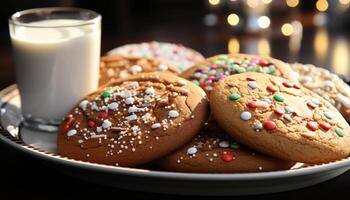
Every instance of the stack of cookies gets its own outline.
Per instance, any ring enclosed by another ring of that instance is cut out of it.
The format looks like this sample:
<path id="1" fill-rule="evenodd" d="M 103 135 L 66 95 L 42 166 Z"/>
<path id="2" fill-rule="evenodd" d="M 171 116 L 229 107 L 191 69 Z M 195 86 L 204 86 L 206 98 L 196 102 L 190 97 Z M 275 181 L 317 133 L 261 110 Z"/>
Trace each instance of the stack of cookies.
<path id="1" fill-rule="evenodd" d="M 66 116 L 59 129 L 58 138 L 58 151 L 60 155 L 74 159 L 96 163 L 127 167 L 135 167 L 153 162 L 163 170 L 172 171 L 207 173 L 232 173 L 270 171 L 291 169 L 296 163 L 318 164 L 330 162 L 346 158 L 350 153 L 350 129 L 346 120 L 350 115 L 350 87 L 336 76 L 327 71 L 310 65 L 288 64 L 273 58 L 242 54 L 219 55 L 205 59 L 198 53 L 181 45 L 166 46 L 169 55 L 162 58 L 135 54 L 139 48 L 146 55 L 159 55 L 160 49 L 165 47 L 152 43 L 131 44 L 127 45 L 101 58 L 100 79 L 100 88 L 80 101 Z M 192 67 L 184 67 L 174 63 L 174 59 L 168 60 L 170 51 L 183 63 L 193 63 Z M 147 49 L 151 53 L 145 53 L 145 46 L 153 46 Z M 128 55 L 124 52 L 134 52 Z"/>

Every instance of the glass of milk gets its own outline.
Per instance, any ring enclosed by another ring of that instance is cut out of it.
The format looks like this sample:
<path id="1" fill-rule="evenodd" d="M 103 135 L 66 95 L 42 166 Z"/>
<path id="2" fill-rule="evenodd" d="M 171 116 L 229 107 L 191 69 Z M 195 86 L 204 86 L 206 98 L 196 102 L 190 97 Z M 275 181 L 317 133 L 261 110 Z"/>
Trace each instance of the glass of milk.
<path id="1" fill-rule="evenodd" d="M 55 130 L 54 126 L 59 124 L 63 118 L 81 98 L 98 88 L 100 50 L 101 32 L 101 16 L 97 13 L 90 10 L 75 8 L 53 7 L 55 8 L 39 8 L 26 10 L 17 12 L 10 17 L 9 22 L 9 27 L 16 67 L 16 77 L 21 99 L 21 107 L 24 119 L 24 124 L 32 128 L 44 130 Z"/>

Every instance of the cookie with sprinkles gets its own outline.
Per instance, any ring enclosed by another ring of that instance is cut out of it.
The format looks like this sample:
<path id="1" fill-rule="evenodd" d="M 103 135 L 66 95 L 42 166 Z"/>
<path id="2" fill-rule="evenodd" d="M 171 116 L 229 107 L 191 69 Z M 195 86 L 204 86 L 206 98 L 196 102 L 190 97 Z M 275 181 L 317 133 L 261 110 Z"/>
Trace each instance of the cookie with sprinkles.
<path id="1" fill-rule="evenodd" d="M 108 52 L 107 51 L 107 55 L 117 55 L 138 57 L 151 58 L 155 58 L 163 61 L 164 62 L 177 67 L 182 71 L 199 62 L 203 61 L 204 59 L 203 55 L 191 48 L 184 46 L 180 44 L 167 43 L 163 42 L 152 41 L 150 42 L 137 43 L 131 44 L 127 44 L 113 49 Z"/>
<path id="2" fill-rule="evenodd" d="M 274 75 L 286 78 L 292 81 L 297 82 L 291 69 L 289 65 L 279 60 L 266 56 L 260 56 L 244 54 L 223 54 L 207 58 L 206 60 L 195 65 L 182 73 L 180 76 L 186 79 L 191 81 L 202 88 L 208 93 L 212 90 L 219 80 L 234 74 L 238 74 L 248 72 L 257 72 Z M 250 87 L 254 88 L 255 86 L 253 81 L 250 86 Z"/>
<path id="3" fill-rule="evenodd" d="M 296 75 L 300 83 L 300 84 L 318 94 L 327 100 L 335 106 L 347 120 L 350 120 L 350 89 L 349 85 L 342 80 L 339 76 L 323 68 L 317 67 L 310 64 L 305 64 L 295 63 L 291 65 L 292 69 L 296 72 Z"/>
<path id="4" fill-rule="evenodd" d="M 66 116 L 58 131 L 58 153 L 63 156 L 79 160 L 103 164 L 122 166 L 136 166 L 159 158 L 175 150 L 190 141 L 199 131 L 207 119 L 209 112 L 209 104 L 205 92 L 190 82 L 176 76 L 165 73 L 140 73 L 108 84 L 81 100 Z"/>
<path id="5" fill-rule="evenodd" d="M 107 83 L 115 80 L 119 78 L 125 78 L 138 73 L 155 72 L 164 72 L 176 74 L 176 75 L 181 72 L 175 67 L 160 61 L 161 60 L 153 59 L 136 57 L 124 56 L 105 56 L 101 57 L 100 66 L 100 74 L 99 85 L 103 85 Z"/>
<path id="6" fill-rule="evenodd" d="M 241 145 L 235 141 L 223 130 L 217 126 L 216 122 L 212 121 L 204 126 L 199 135 L 194 138 L 191 142 L 173 153 L 165 157 L 159 161 L 160 166 L 166 170 L 171 171 L 191 172 L 200 173 L 236 173 L 251 172 L 272 171 L 290 169 L 294 164 L 295 162 L 285 161 L 258 153 L 257 153 L 250 149 Z"/>
<path id="7" fill-rule="evenodd" d="M 268 154 L 284 160 L 308 163 L 321 163 L 328 162 L 344 158 L 348 156 L 350 152 L 350 128 L 346 121 L 335 107 L 330 103 L 315 93 L 286 79 L 261 73 L 252 72 L 248 73 L 240 74 L 230 76 L 220 81 L 211 93 L 210 98 L 211 109 L 215 118 L 222 128 L 240 142 L 260 152 Z M 248 85 L 253 79 L 257 87 L 253 89 Z"/>

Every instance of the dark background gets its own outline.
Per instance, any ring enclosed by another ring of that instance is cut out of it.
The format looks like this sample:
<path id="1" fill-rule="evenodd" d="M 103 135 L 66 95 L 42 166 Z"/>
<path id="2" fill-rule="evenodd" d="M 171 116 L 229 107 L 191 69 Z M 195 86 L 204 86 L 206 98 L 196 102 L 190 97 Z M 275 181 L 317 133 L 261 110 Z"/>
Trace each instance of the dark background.
<path id="1" fill-rule="evenodd" d="M 284 5 L 285 0 L 273 0 L 270 10 L 265 14 L 271 18 L 271 27 L 267 30 L 248 31 L 245 27 L 247 14 L 242 6 L 233 5 L 233 3 L 243 3 L 238 0 L 232 2 L 221 0 L 219 5 L 214 6 L 209 4 L 207 0 L 132 0 L 107 1 L 77 0 L 27 1 L 11 0 L 13 1 L 2 1 L 0 8 L 0 90 L 15 82 L 14 67 L 8 30 L 8 17 L 16 11 L 31 8 L 53 6 L 70 6 L 87 8 L 99 12 L 103 17 L 102 54 L 117 46 L 133 42 L 139 42 L 155 40 L 167 42 L 180 43 L 193 48 L 208 56 L 227 52 L 230 48 L 237 51 L 237 43 L 239 43 L 239 51 L 247 53 L 264 53 L 288 62 L 297 62 L 310 63 L 327 68 L 346 79 L 350 78 L 350 70 L 348 66 L 350 62 L 349 39 L 349 8 L 339 12 L 336 8 L 338 0 L 328 0 L 329 8 L 324 12 L 318 11 L 315 6 L 316 0 L 300 0 L 297 8 L 290 8 Z M 59 173 L 47 167 L 42 163 L 25 155 L 16 152 L 0 142 L 0 200 L 3 196 L 24 197 L 28 198 L 35 197 L 48 198 L 52 196 L 63 198 L 85 198 L 91 196 L 119 198 L 128 198 L 167 199 L 186 198 L 184 197 L 170 196 L 133 192 L 91 184 Z M 240 199 L 307 199 L 338 198 L 349 195 L 350 172 L 327 182 L 312 187 L 290 192 L 252 197 L 243 197 Z M 292 21 L 298 21 L 303 26 L 300 41 L 296 42 L 291 41 L 294 36 L 284 36 L 280 30 L 281 25 Z M 228 25 L 226 19 L 227 15 L 233 12 L 237 13 L 242 18 L 240 26 L 234 27 Z M 217 18 L 217 23 L 213 26 L 209 26 L 203 21 L 208 14 L 214 14 Z M 315 18 L 316 14 L 323 14 L 329 22 L 324 24 L 315 24 Z"/>

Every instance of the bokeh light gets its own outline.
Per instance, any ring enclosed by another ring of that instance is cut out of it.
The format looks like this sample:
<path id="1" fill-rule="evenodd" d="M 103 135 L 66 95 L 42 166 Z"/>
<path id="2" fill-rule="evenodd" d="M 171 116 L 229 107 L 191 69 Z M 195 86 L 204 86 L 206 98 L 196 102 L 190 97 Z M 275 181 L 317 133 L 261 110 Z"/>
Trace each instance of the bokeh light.
<path id="1" fill-rule="evenodd" d="M 318 0 L 316 3 L 316 7 L 318 11 L 323 12 L 325 12 L 328 8 L 328 4 L 327 0 Z"/>
<path id="2" fill-rule="evenodd" d="M 297 7 L 299 3 L 299 0 L 286 0 L 286 2 L 287 6 L 292 7 Z"/>
<path id="3" fill-rule="evenodd" d="M 293 34 L 294 30 L 293 26 L 289 23 L 286 23 L 282 25 L 281 30 L 282 34 L 286 36 L 289 36 Z"/>
<path id="4" fill-rule="evenodd" d="M 257 21 L 258 22 L 258 26 L 261 28 L 265 29 L 269 27 L 270 25 L 270 18 L 266 16 L 260 16 Z"/>
<path id="5" fill-rule="evenodd" d="M 227 21 L 229 25 L 234 26 L 238 25 L 239 21 L 239 16 L 237 14 L 233 13 L 231 13 L 231 14 L 227 16 Z"/>

